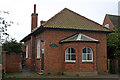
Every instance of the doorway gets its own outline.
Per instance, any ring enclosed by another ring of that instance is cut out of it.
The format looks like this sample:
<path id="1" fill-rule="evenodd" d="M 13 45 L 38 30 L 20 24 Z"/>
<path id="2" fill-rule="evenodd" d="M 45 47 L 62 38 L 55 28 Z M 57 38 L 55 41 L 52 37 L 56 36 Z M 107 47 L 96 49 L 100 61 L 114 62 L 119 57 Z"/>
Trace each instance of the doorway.
<path id="1" fill-rule="evenodd" d="M 41 60 L 41 71 L 44 71 L 44 49 L 42 49 L 42 53 Z"/>

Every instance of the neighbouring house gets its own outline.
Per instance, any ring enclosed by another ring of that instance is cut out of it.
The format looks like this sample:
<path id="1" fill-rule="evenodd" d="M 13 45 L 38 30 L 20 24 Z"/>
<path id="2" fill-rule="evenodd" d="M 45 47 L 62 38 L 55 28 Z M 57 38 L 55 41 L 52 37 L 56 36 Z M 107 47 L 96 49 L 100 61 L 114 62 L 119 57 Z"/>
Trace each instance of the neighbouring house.
<path id="1" fill-rule="evenodd" d="M 118 15 L 106 14 L 103 22 L 103 26 L 104 26 L 109 29 L 113 31 L 115 30 L 113 29 L 119 29 L 120 27 L 120 15 Z M 113 74 L 118 73 L 119 73 L 120 72 L 120 66 L 119 68 L 120 64 L 120 59 L 116 58 L 114 58 L 110 55 L 113 54 L 114 54 L 112 48 L 109 48 L 107 56 L 109 57 L 107 57 L 108 59 L 109 66 L 108 64 L 109 69 L 109 73 L 115 73 Z M 119 54 L 119 56 L 120 56 L 120 55 Z M 118 72 L 118 71 L 119 71 L 119 72 Z"/>
<path id="2" fill-rule="evenodd" d="M 106 14 L 103 22 L 103 26 L 105 26 L 105 27 L 110 29 L 111 30 L 115 28 L 120 28 L 120 16 L 118 15 L 116 15 Z"/>
<path id="3" fill-rule="evenodd" d="M 32 16 L 31 23 L 32 21 L 31 28 L 31 33 L 29 34 L 21 40 L 26 46 L 26 66 L 30 68 L 39 72 L 43 72 L 46 74 L 52 74 L 69 73 L 73 72 L 72 73 L 76 72 L 81 73 L 90 72 L 103 74 L 107 74 L 107 46 L 106 35 L 109 31 L 108 29 L 97 23 L 77 13 L 66 8 L 65 8 L 47 21 L 41 21 L 41 25 L 40 26 L 36 25 L 38 24 L 38 15 L 36 12 L 36 5 L 34 5 L 34 13 L 32 13 L 31 18 Z"/>

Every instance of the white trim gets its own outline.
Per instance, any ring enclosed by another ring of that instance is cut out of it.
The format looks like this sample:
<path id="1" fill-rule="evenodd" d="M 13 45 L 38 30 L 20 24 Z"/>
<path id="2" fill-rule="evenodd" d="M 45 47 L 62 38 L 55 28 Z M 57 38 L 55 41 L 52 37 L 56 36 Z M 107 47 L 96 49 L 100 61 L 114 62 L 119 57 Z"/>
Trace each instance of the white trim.
<path id="1" fill-rule="evenodd" d="M 85 54 L 86 54 L 86 59 L 87 59 L 87 55 L 90 54 L 92 54 L 92 60 L 86 60 L 82 60 L 82 62 L 93 62 L 93 53 L 92 49 L 89 47 L 85 47 L 82 49 L 82 55 Z M 90 48 L 90 49 L 92 52 L 90 53 L 88 53 L 87 48 Z M 86 53 L 83 53 L 83 49 L 85 49 L 86 48 Z"/>
<path id="2" fill-rule="evenodd" d="M 77 41 L 83 40 L 81 36 L 83 35 L 85 37 L 93 41 L 100 41 L 98 40 L 97 40 L 86 35 L 79 33 L 79 34 L 76 40 Z"/>
<path id="3" fill-rule="evenodd" d="M 76 40 L 83 40 L 81 38 L 81 34 L 79 34 Z"/>
<path id="4" fill-rule="evenodd" d="M 65 62 L 76 62 L 76 60 L 71 60 L 66 60 L 66 54 L 69 54 L 69 53 L 66 51 L 70 48 L 70 59 L 71 59 L 71 54 L 75 54 L 75 59 L 76 59 L 76 53 L 71 53 L 71 49 L 72 47 L 68 47 L 65 51 Z M 73 49 L 75 50 L 74 47 Z"/>
<path id="5" fill-rule="evenodd" d="M 76 62 L 76 60 L 65 60 L 65 62 Z"/>
<path id="6" fill-rule="evenodd" d="M 38 60 L 40 57 L 40 39 L 38 39 L 37 42 L 37 56 L 36 56 Z"/>
<path id="7" fill-rule="evenodd" d="M 82 60 L 82 62 L 93 62 L 93 60 Z"/>
<path id="8" fill-rule="evenodd" d="M 106 24 L 105 27 L 108 28 L 109 28 L 109 24 Z"/>
<path id="9" fill-rule="evenodd" d="M 95 39 L 90 37 L 83 34 L 84 36 L 94 41 L 99 41 Z"/>
<path id="10" fill-rule="evenodd" d="M 28 45 L 26 45 L 26 58 L 28 58 Z"/>

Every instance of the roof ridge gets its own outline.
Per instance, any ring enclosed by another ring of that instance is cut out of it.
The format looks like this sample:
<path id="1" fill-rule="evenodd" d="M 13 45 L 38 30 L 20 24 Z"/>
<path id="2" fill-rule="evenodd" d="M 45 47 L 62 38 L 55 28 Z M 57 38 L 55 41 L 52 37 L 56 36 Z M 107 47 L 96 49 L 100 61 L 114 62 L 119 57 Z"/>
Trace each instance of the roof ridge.
<path id="1" fill-rule="evenodd" d="M 120 17 L 120 15 L 108 14 L 105 15 L 111 16 L 115 16 Z"/>
<path id="2" fill-rule="evenodd" d="M 80 15 L 80 14 L 73 11 L 67 8 L 65 8 L 56 14 L 46 22 L 43 26 L 46 25 L 54 18 L 58 15 L 60 14 L 65 10 L 67 10 L 83 18 L 96 24 L 100 26 L 102 27 L 100 28 L 104 28 L 103 25 L 100 24 L 92 20 L 87 18 L 87 17 Z M 105 27 L 105 29 L 106 29 L 106 28 Z"/>

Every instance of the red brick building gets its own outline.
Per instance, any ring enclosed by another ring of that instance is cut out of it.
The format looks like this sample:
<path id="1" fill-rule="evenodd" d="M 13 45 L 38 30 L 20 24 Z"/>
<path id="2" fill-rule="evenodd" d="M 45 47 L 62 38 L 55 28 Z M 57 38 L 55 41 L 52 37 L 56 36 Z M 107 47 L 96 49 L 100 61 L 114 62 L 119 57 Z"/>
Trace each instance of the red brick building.
<path id="1" fill-rule="evenodd" d="M 114 54 L 114 49 L 112 47 L 108 47 L 108 52 L 107 52 L 108 54 L 107 54 L 107 57 L 109 59 L 109 62 L 108 63 L 110 64 L 108 66 L 109 66 L 109 71 L 110 73 L 113 73 L 115 74 L 120 72 L 120 68 L 119 65 L 120 65 L 120 60 L 119 57 L 118 58 L 116 57 L 117 58 L 113 57 L 113 54 Z M 114 31 L 115 29 L 120 29 L 120 15 L 111 15 L 111 14 L 106 14 L 105 18 L 104 17 L 103 26 L 104 26 L 111 30 Z M 119 56 L 119 55 L 118 56 Z M 119 71 L 119 72 L 118 72 Z"/>
<path id="2" fill-rule="evenodd" d="M 31 33 L 21 40 L 26 46 L 26 66 L 30 68 L 39 72 L 43 71 L 46 74 L 57 74 L 65 72 L 76 72 L 80 73 L 85 72 L 93 72 L 97 73 L 106 74 L 107 72 L 107 53 L 106 34 L 110 31 L 103 27 L 99 24 L 78 14 L 78 13 L 72 11 L 66 8 L 65 8 L 47 21 L 41 21 L 41 24 L 38 28 L 37 25 L 38 19 L 38 15 L 36 12 L 36 5 L 34 5 L 34 13 L 31 14 L 32 18 Z"/>
<path id="3" fill-rule="evenodd" d="M 110 30 L 116 28 L 120 28 L 120 16 L 118 15 L 116 15 L 106 14 L 103 22 L 103 26 L 104 26 L 110 29 Z"/>

